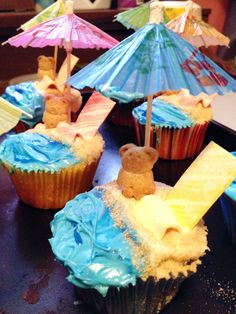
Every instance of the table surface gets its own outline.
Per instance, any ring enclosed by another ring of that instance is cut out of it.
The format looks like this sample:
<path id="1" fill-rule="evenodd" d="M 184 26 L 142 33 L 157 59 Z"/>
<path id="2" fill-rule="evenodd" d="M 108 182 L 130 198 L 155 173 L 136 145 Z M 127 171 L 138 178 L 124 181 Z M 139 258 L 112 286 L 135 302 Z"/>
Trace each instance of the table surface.
<path id="1" fill-rule="evenodd" d="M 55 261 L 48 240 L 51 236 L 49 223 L 54 218 L 55 211 L 45 211 L 32 208 L 20 202 L 8 176 L 0 166 L 0 250 L 1 254 L 0 273 L 0 314 L 25 314 L 29 313 L 40 314 L 72 314 L 76 313 L 87 314 L 96 314 L 93 310 L 83 304 L 77 299 L 73 285 L 65 280 L 68 273 L 65 268 Z M 217 201 L 206 215 L 205 220 L 209 230 L 208 238 L 210 251 L 205 255 L 197 273 L 184 282 L 174 300 L 163 310 L 163 314 L 179 313 L 184 314 L 215 314 L 236 313 L 236 249 L 232 245 L 226 231 L 219 203 Z M 116 178 L 120 165 L 120 160 L 118 154 L 118 149 L 121 145 L 134 140 L 133 130 L 129 128 L 122 128 L 106 123 L 101 130 L 107 145 L 94 179 L 94 185 L 100 185 Z M 169 161 L 159 160 L 155 166 L 154 171 L 155 179 L 173 186 L 180 176 L 191 163 L 192 159 L 183 161 Z"/>

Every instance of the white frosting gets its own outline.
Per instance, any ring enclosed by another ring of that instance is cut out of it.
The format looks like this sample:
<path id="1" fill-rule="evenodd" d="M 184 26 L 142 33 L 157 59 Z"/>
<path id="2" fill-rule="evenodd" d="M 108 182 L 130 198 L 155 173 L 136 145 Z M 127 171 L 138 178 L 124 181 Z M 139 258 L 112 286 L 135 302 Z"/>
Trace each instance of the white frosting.
<path id="1" fill-rule="evenodd" d="M 127 198 L 123 196 L 119 187 L 116 182 L 112 182 L 106 185 L 105 201 L 112 209 L 112 215 L 117 224 L 121 226 L 125 224 L 128 225 L 130 230 L 136 230 L 141 241 L 139 245 L 127 234 L 127 238 L 129 241 L 135 256 L 133 262 L 138 267 L 140 267 L 140 260 L 145 266 L 144 279 L 150 276 L 153 276 L 159 279 L 163 278 L 167 279 L 171 277 L 178 277 L 180 273 L 187 276 L 189 272 L 196 272 L 197 265 L 202 263 L 199 258 L 203 256 L 208 248 L 207 245 L 207 230 L 202 220 L 190 232 L 184 232 L 180 230 L 170 208 L 165 204 L 165 200 L 171 188 L 161 183 L 156 183 L 156 190 L 155 195 L 145 196 L 140 202 L 132 198 Z"/>
<path id="2" fill-rule="evenodd" d="M 146 234 L 152 236 L 154 241 L 161 241 L 164 237 L 167 234 L 168 230 L 173 230 L 180 231 L 180 227 L 177 222 L 175 215 L 171 207 L 157 195 L 146 195 L 130 209 L 130 214 L 134 220 L 136 225 L 142 226 L 142 227 Z"/>

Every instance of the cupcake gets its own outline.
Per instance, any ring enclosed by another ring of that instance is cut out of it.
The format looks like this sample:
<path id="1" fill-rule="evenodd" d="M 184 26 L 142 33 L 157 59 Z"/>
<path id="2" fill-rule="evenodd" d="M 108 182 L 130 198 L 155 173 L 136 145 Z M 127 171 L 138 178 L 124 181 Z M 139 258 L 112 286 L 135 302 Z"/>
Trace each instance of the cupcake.
<path id="1" fill-rule="evenodd" d="M 236 178 L 231 184 L 225 191 L 220 198 L 220 201 L 223 215 L 224 219 L 227 229 L 229 235 L 233 244 L 236 246 Z M 232 155 L 236 157 L 236 152 L 232 152 Z"/>
<path id="2" fill-rule="evenodd" d="M 66 205 L 55 217 L 51 224 L 52 236 L 50 243 L 57 260 L 63 264 L 69 271 L 68 280 L 75 285 L 79 298 L 102 313 L 157 313 L 172 300 L 184 280 L 197 271 L 197 267 L 201 262 L 200 258 L 204 255 L 207 249 L 207 230 L 200 218 L 193 229 L 183 232 L 168 202 L 168 196 L 172 188 L 164 184 L 154 182 L 151 168 L 158 158 L 158 154 L 155 149 L 148 147 L 138 147 L 133 144 L 128 144 L 120 148 L 120 154 L 122 158 L 122 167 L 119 172 L 117 180 L 77 196 Z"/>
<path id="3" fill-rule="evenodd" d="M 78 195 L 75 199 L 67 203 L 64 209 L 57 213 L 51 224 L 51 228 L 53 236 L 50 241 L 55 256 L 69 271 L 68 280 L 76 286 L 76 290 L 80 299 L 102 313 L 151 313 L 157 313 L 175 297 L 182 282 L 197 270 L 197 266 L 201 264 L 200 257 L 204 255 L 207 248 L 207 230 L 202 221 L 190 232 L 184 234 L 177 231 L 174 218 L 171 214 L 165 200 L 171 187 L 156 182 L 155 194 L 144 196 L 141 201 L 124 197 L 116 181 L 105 186 L 96 188 L 89 192 Z M 162 239 L 157 230 L 163 230 L 167 221 L 173 227 Z"/>
<path id="4" fill-rule="evenodd" d="M 54 82 L 45 78 L 44 80 L 35 82 L 23 82 L 15 85 L 11 85 L 7 87 L 2 97 L 18 108 L 23 110 L 30 114 L 34 118 L 30 118 L 22 114 L 20 120 L 14 129 L 14 131 L 18 133 L 23 132 L 33 127 L 38 123 L 42 121 L 43 114 L 45 109 L 46 98 L 50 95 L 54 95 L 59 97 L 63 96 L 67 98 L 70 103 L 71 107 L 71 121 L 75 122 L 78 116 L 82 103 L 82 99 L 81 95 L 79 91 L 72 88 L 71 89 L 69 94 L 66 89 L 64 91 L 60 91 L 57 87 Z"/>
<path id="5" fill-rule="evenodd" d="M 80 113 L 79 117 L 75 122 L 71 122 L 71 116 L 70 116 L 73 100 L 65 95 L 58 96 L 54 95 L 48 95 L 45 99 L 45 108 L 42 119 L 44 123 L 37 124 L 34 128 L 22 133 L 8 137 L 0 146 L 0 161 L 9 173 L 18 194 L 22 201 L 37 208 L 48 209 L 62 208 L 66 202 L 74 197 L 79 193 L 86 191 L 91 188 L 93 178 L 103 150 L 104 144 L 102 136 L 97 131 L 106 118 L 110 111 L 114 107 L 114 102 L 104 97 L 98 93 L 94 92 Z"/>
<path id="6" fill-rule="evenodd" d="M 195 97 L 190 95 L 187 90 L 182 90 L 178 91 L 169 91 L 159 96 L 153 100 L 151 134 L 150 143 L 152 147 L 156 147 L 159 151 L 161 159 L 178 160 L 192 157 L 198 154 L 202 148 L 204 141 L 207 128 L 209 123 L 212 118 L 212 109 L 210 103 L 215 96 L 216 95 L 208 96 L 202 93 Z M 135 108 L 132 113 L 134 117 L 137 142 L 141 145 L 144 141 L 146 116 L 147 101 L 141 105 Z"/>
<path id="7" fill-rule="evenodd" d="M 93 138 L 86 140 L 80 137 L 74 135 L 71 131 L 71 125 L 64 123 L 60 128 L 48 129 L 42 124 L 37 125 L 36 128 L 26 132 L 8 136 L 0 145 L 0 161 L 9 173 L 18 195 L 23 202 L 37 208 L 48 209 L 53 209 L 62 208 L 66 202 L 74 197 L 79 193 L 86 191 L 91 188 L 93 178 L 101 155 L 103 150 L 103 140 L 100 134 L 97 133 Z"/>
<path id="8" fill-rule="evenodd" d="M 69 271 L 68 280 L 75 285 L 79 298 L 103 314 L 139 313 L 146 314 L 158 313 L 176 294 L 182 282 L 197 271 L 198 266 L 207 249 L 207 230 L 202 219 L 207 210 L 211 207 L 222 192 L 232 181 L 236 173 L 236 159 L 212 141 L 195 160 L 178 181 L 173 188 L 162 183 L 154 182 L 152 167 L 158 158 L 158 153 L 153 147 L 138 147 L 133 144 L 126 144 L 120 148 L 121 168 L 118 174 L 117 180 L 77 196 L 72 200 L 59 212 L 55 216 L 51 223 L 52 237 L 49 241 L 56 257 Z M 214 176 L 214 185 L 210 184 Z"/>

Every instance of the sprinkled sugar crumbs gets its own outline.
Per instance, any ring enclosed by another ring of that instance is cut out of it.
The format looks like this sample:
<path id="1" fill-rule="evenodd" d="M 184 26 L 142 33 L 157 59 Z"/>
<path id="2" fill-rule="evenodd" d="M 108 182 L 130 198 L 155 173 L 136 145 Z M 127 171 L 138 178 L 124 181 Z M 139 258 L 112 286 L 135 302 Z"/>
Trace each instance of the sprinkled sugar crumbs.
<path id="1" fill-rule="evenodd" d="M 221 280 L 220 282 L 216 280 L 213 276 L 215 275 L 213 274 L 212 273 L 212 277 L 200 277 L 200 280 L 204 282 L 205 289 L 209 292 L 208 293 L 209 297 L 218 301 L 218 302 L 222 302 L 227 308 L 225 314 L 235 314 L 236 312 L 236 290 L 231 286 L 233 286 L 231 281 L 227 281 Z"/>

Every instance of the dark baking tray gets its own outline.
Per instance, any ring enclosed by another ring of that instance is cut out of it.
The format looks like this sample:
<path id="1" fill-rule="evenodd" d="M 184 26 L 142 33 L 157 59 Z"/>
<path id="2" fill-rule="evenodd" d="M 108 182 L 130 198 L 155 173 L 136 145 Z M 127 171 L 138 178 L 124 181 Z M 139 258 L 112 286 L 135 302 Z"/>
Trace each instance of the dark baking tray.
<path id="1" fill-rule="evenodd" d="M 51 236 L 49 224 L 56 211 L 45 211 L 32 208 L 20 202 L 8 176 L 0 166 L 0 314 L 25 314 L 29 313 L 40 314 L 72 314 L 76 313 L 87 314 L 96 314 L 89 307 L 82 304 L 77 298 L 73 287 L 66 279 L 68 273 L 61 265 L 56 262 L 50 248 L 48 240 Z M 185 281 L 175 299 L 163 310 L 162 314 L 236 314 L 236 249 L 230 242 L 224 223 L 218 200 L 204 217 L 209 230 L 208 240 L 210 250 L 203 259 L 202 265 L 200 265 L 197 273 Z M 118 154 L 118 148 L 123 144 L 134 141 L 134 134 L 132 128 L 120 127 L 105 123 L 101 131 L 106 141 L 106 147 L 94 180 L 94 185 L 103 184 L 116 178 L 120 165 L 120 160 Z M 156 180 L 173 185 L 191 163 L 193 159 L 182 161 L 167 161 L 159 160 L 155 166 L 154 172 Z"/>

